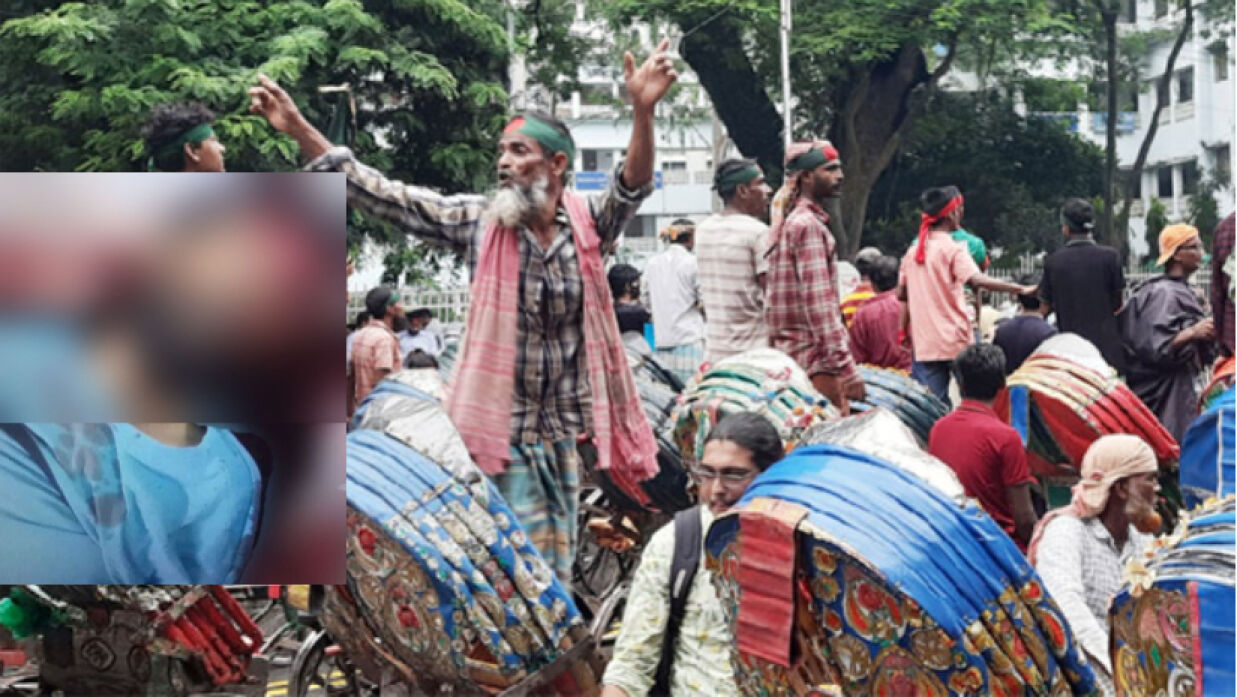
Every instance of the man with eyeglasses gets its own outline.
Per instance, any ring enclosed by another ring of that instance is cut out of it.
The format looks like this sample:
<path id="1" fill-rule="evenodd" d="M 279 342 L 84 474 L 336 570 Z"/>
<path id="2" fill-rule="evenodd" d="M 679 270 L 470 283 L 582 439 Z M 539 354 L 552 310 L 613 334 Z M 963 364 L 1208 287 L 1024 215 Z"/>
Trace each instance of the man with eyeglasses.
<path id="1" fill-rule="evenodd" d="M 1198 298 L 1189 284 L 1189 279 L 1201 266 L 1205 251 L 1197 229 L 1184 223 L 1165 227 L 1158 239 L 1160 254 L 1156 264 L 1165 266 L 1164 274 L 1151 278 L 1134 290 L 1120 317 L 1121 328 L 1128 366 L 1128 386 L 1156 415 L 1179 443 L 1196 412 L 1201 379 L 1215 356 L 1215 326 L 1212 318 L 1207 316 Z"/>
<path id="2" fill-rule="evenodd" d="M 738 501 L 756 476 L 783 456 L 783 444 L 774 425 L 763 415 L 743 412 L 726 416 L 709 432 L 701 460 L 690 467 L 693 480 L 698 484 L 701 505 L 678 514 L 675 521 L 654 534 L 645 550 L 628 597 L 621 630 L 603 679 L 602 697 L 635 697 L 645 695 L 707 695 L 726 697 L 739 694 L 731 666 L 731 634 L 709 573 L 703 563 L 702 542 L 714 517 L 725 512 Z"/>

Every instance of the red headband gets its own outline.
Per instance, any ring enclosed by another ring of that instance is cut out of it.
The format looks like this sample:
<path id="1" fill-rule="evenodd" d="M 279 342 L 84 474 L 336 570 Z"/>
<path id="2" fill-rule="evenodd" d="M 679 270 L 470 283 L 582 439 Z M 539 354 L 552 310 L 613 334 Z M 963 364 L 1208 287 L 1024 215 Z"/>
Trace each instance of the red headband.
<path id="1" fill-rule="evenodd" d="M 959 194 L 954 197 L 936 213 L 932 215 L 922 212 L 915 258 L 916 263 L 924 264 L 926 260 L 926 250 L 925 245 L 927 235 L 932 224 L 938 222 L 947 216 L 963 204 L 963 196 Z"/>

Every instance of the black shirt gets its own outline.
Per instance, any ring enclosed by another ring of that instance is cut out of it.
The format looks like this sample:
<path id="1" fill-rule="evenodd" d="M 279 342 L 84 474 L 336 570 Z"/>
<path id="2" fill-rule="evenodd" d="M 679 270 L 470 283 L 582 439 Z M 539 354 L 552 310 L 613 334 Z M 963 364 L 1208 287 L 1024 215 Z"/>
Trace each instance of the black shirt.
<path id="1" fill-rule="evenodd" d="M 1012 373 L 1027 359 L 1044 340 L 1056 334 L 1058 330 L 1038 315 L 1021 315 L 999 324 L 992 342 L 1004 352 L 1006 360 L 1006 375 Z"/>
<path id="2" fill-rule="evenodd" d="M 1126 363 L 1115 313 L 1121 306 L 1125 281 L 1118 253 L 1112 248 L 1099 245 L 1089 238 L 1071 240 L 1047 257 L 1039 290 L 1040 297 L 1051 304 L 1056 315 L 1058 331 L 1078 334 L 1096 346 L 1108 364 L 1121 374 L 1126 373 Z"/>

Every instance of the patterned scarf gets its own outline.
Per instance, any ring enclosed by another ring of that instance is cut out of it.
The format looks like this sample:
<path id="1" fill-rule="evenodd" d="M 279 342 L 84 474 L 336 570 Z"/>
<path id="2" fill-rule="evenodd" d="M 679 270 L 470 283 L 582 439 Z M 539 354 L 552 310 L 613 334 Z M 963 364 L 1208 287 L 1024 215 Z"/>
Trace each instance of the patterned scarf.
<path id="1" fill-rule="evenodd" d="M 447 401 L 448 412 L 479 467 L 487 474 L 499 474 L 510 460 L 510 416 L 515 374 L 519 286 L 518 233 L 514 230 L 491 224 L 485 233 L 474 274 L 464 344 Z M 570 220 L 583 286 L 583 328 L 588 376 L 592 399 L 592 438 L 598 451 L 598 468 L 609 470 L 616 483 L 641 504 L 648 501 L 638 482 L 657 474 L 657 445 L 644 412 L 625 355 L 600 254 L 600 241 L 585 198 L 565 190 L 562 199 Z"/>

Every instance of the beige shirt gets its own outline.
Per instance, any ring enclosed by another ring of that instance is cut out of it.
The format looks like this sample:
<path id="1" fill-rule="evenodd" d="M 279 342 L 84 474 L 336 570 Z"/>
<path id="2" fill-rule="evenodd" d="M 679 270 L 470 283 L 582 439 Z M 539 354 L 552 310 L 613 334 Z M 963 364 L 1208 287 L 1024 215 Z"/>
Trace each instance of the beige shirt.
<path id="1" fill-rule="evenodd" d="M 765 348 L 770 344 L 764 316 L 764 295 L 757 278 L 767 272 L 767 262 L 764 255 L 767 243 L 768 227 L 757 219 L 741 214 L 728 215 L 716 214 L 697 224 L 695 235 L 695 249 L 701 298 L 707 322 L 705 361 L 712 362 L 755 348 Z"/>

